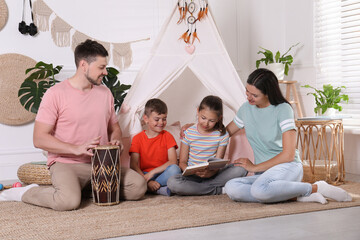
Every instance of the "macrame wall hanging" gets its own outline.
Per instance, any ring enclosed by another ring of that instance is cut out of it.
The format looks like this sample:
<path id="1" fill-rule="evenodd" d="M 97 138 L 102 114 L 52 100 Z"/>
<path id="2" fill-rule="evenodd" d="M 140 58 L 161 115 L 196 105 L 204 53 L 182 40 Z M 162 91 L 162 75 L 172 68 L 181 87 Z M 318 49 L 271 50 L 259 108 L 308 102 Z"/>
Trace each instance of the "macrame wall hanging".
<path id="1" fill-rule="evenodd" d="M 181 39 L 187 44 L 185 48 L 186 51 L 191 54 L 195 51 L 195 46 L 193 45 L 196 40 L 200 42 L 200 40 L 197 34 L 197 30 L 196 23 L 202 21 L 207 16 L 208 8 L 208 4 L 206 0 L 178 0 L 178 4 L 179 18 L 177 24 L 185 23 L 187 30 L 181 35 L 179 39 Z"/>
<path id="2" fill-rule="evenodd" d="M 33 4 L 34 16 L 34 21 L 38 27 L 39 31 L 47 31 L 51 30 L 52 39 L 56 46 L 61 47 L 71 47 L 74 52 L 77 45 L 87 39 L 95 40 L 102 44 L 108 52 L 110 57 L 111 57 L 114 65 L 118 67 L 120 71 L 126 69 L 131 65 L 132 61 L 132 53 L 131 44 L 140 41 L 149 40 L 149 38 L 128 42 L 120 43 L 116 43 L 100 41 L 89 36 L 75 29 L 62 19 L 53 12 L 46 4 L 43 0 L 38 0 Z M 54 13 L 55 17 L 53 20 L 50 20 L 50 16 Z M 51 21 L 51 29 L 49 22 Z"/>

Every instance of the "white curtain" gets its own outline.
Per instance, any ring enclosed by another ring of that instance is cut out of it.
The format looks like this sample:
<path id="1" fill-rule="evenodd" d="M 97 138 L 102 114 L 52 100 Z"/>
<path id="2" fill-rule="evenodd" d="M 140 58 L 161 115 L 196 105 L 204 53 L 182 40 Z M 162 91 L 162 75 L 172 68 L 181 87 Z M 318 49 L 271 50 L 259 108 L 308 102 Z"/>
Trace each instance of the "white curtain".
<path id="1" fill-rule="evenodd" d="M 347 87 L 344 93 L 349 94 L 349 104 L 342 104 L 343 110 L 341 114 L 351 115 L 352 119 L 345 119 L 348 125 L 360 126 L 360 0 L 317 0 L 315 7 L 315 34 L 317 82 L 317 87 L 321 89 L 323 84 L 331 84 L 336 87 L 341 86 Z"/>

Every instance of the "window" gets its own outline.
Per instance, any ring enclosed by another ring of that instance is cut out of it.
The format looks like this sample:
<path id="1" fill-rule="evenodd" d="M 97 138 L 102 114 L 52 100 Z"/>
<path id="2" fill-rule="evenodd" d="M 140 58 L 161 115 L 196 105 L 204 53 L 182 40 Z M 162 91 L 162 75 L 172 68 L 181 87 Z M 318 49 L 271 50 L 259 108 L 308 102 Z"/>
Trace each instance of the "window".
<path id="1" fill-rule="evenodd" d="M 351 115 L 352 119 L 346 119 L 346 124 L 360 126 L 360 0 L 316 0 L 315 5 L 315 41 L 316 63 L 316 70 L 317 88 L 322 87 L 323 84 L 331 83 L 334 86 L 346 86 L 345 93 L 349 95 L 349 104 L 342 104 L 343 110 L 341 114 Z"/>

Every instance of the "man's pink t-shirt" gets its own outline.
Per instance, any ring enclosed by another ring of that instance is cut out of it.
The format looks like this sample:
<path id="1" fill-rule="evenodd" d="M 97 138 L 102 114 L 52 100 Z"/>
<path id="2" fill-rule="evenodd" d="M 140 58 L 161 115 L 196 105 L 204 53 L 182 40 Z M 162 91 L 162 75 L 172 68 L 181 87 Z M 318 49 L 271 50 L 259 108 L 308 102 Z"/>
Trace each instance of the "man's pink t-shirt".
<path id="1" fill-rule="evenodd" d="M 46 91 L 41 103 L 36 117 L 36 121 L 55 126 L 53 131 L 53 136 L 63 142 L 80 145 L 101 135 L 100 144 L 108 144 L 108 126 L 117 122 L 117 118 L 114 109 L 114 102 L 113 97 L 110 91 L 107 87 L 102 85 L 96 86 L 94 85 L 90 91 L 84 92 L 71 86 L 68 79 L 55 85 Z M 48 152 L 48 167 L 55 162 L 70 163 L 90 163 L 92 159 L 88 156 L 64 156 L 57 154 Z"/>

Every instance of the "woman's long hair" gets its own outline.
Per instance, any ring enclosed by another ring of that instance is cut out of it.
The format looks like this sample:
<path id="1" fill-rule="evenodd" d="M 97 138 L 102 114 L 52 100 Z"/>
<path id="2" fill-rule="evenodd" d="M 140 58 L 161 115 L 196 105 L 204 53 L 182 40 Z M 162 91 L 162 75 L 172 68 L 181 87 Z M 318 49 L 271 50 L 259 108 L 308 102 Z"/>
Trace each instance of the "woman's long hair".
<path id="1" fill-rule="evenodd" d="M 285 102 L 286 103 L 290 104 L 285 98 L 282 93 L 279 86 L 278 80 L 274 73 L 268 69 L 260 68 L 254 71 L 250 74 L 248 78 L 247 83 L 254 86 L 258 89 L 265 95 L 267 95 L 271 105 L 277 105 Z"/>

